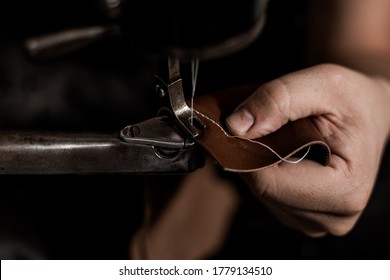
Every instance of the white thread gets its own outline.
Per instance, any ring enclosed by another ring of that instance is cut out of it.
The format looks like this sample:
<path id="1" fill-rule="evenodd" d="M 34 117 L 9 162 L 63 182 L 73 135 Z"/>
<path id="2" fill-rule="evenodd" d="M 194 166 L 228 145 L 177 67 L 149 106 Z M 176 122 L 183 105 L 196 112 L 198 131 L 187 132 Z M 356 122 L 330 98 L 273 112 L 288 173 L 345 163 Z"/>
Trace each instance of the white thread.
<path id="1" fill-rule="evenodd" d="M 191 105 L 191 117 L 190 122 L 192 126 L 193 124 L 193 120 L 194 114 L 193 116 L 194 110 L 194 102 L 195 92 L 197 80 L 198 71 L 199 67 L 199 58 L 196 58 L 191 60 L 191 66 L 192 82 L 192 86 Z"/>
<path id="2" fill-rule="evenodd" d="M 207 119 L 220 128 L 221 131 L 229 138 L 236 138 L 246 140 L 253 143 L 258 144 L 266 148 L 274 154 L 281 160 L 284 162 L 290 163 L 292 164 L 296 164 L 300 162 L 304 159 L 305 159 L 309 152 L 310 152 L 311 146 L 310 147 L 309 145 L 307 150 L 303 156 L 297 160 L 290 160 L 286 159 L 281 156 L 274 150 L 269 146 L 263 143 L 246 138 L 238 136 L 234 136 L 227 133 L 220 124 L 204 114 L 196 110 L 192 110 L 194 111 L 198 114 Z"/>

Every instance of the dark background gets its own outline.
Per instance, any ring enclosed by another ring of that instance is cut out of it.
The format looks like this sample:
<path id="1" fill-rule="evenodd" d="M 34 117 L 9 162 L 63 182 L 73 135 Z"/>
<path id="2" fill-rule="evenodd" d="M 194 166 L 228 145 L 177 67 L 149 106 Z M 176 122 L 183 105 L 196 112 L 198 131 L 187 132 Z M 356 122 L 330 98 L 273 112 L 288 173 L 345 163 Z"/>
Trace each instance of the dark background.
<path id="1" fill-rule="evenodd" d="M 8 1 L 0 10 L 0 129 L 83 131 L 117 131 L 125 126 L 154 116 L 161 102 L 154 93 L 154 75 L 158 68 L 157 57 L 136 48 L 129 38 L 113 38 L 102 40 L 85 48 L 50 61 L 36 62 L 28 60 L 21 45 L 27 37 L 68 28 L 110 22 L 102 14 L 97 1 L 40 1 Z M 10 176 L 0 176 L 0 258 L 45 259 L 125 259 L 129 257 L 128 250 L 129 240 L 142 221 L 143 213 L 143 176 L 112 175 Z M 255 199 L 244 185 L 236 186 L 244 201 L 237 214 L 224 247 L 212 257 L 222 259 L 388 259 L 390 255 L 390 228 L 388 218 L 390 211 L 390 151 L 386 152 L 373 195 L 365 212 L 352 232 L 344 237 L 327 237 L 319 239 L 311 239 L 280 225 Z M 225 58 L 201 62 L 197 88 L 199 93 L 215 90 L 258 80 L 267 80 L 303 67 L 305 24 L 307 8 L 307 1 L 270 0 L 266 27 L 256 42 L 238 53 Z"/>

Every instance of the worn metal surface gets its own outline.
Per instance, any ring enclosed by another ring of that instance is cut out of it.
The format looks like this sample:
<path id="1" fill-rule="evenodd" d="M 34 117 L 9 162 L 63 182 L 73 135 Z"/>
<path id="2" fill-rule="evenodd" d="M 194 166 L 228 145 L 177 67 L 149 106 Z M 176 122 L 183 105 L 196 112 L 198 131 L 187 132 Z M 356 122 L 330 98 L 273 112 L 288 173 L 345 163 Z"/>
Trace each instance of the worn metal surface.
<path id="1" fill-rule="evenodd" d="M 135 125 L 139 134 L 124 134 L 124 131 L 131 131 L 131 127 L 127 127 L 122 131 L 121 135 L 111 134 L 32 132 L 4 131 L 0 132 L 0 174 L 57 174 L 120 173 L 133 174 L 174 173 L 191 172 L 202 164 L 202 160 L 194 144 L 181 137 L 175 125 L 164 118 L 155 118 Z"/>

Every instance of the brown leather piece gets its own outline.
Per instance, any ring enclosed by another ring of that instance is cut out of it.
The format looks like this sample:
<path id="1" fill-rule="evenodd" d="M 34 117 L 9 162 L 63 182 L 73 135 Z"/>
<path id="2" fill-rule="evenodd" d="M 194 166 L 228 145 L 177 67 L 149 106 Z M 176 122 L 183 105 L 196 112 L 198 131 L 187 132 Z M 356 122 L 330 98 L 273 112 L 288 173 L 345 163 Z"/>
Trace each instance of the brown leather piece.
<path id="1" fill-rule="evenodd" d="M 308 118 L 288 123 L 272 134 L 251 141 L 247 139 L 232 137 L 228 132 L 225 125 L 225 120 L 246 97 L 253 93 L 257 86 L 249 86 L 239 87 L 197 97 L 194 101 L 194 109 L 199 112 L 198 116 L 206 125 L 206 127 L 195 140 L 208 151 L 211 155 L 221 166 L 225 171 L 242 172 L 248 172 L 258 170 L 281 162 L 282 160 L 267 148 L 255 142 L 260 142 L 270 147 L 283 158 L 287 159 L 294 156 L 298 157 L 302 157 L 310 145 L 310 150 L 305 158 L 315 161 L 323 165 L 328 165 L 330 156 L 330 150 L 324 139 L 312 121 Z"/>

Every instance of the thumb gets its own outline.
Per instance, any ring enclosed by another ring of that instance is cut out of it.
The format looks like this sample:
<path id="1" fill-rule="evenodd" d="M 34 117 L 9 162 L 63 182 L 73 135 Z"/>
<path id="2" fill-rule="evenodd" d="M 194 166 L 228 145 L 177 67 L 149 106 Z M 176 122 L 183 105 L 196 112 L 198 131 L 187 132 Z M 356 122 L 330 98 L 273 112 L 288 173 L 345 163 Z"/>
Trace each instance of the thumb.
<path id="1" fill-rule="evenodd" d="M 340 66 L 332 65 L 316 66 L 289 74 L 268 82 L 259 87 L 251 96 L 238 106 L 236 110 L 226 119 L 226 124 L 231 133 L 235 135 L 251 138 L 257 138 L 273 132 L 289 121 L 293 121 L 301 118 L 323 114 L 329 112 L 327 108 L 332 108 L 332 100 L 330 93 L 339 79 L 337 73 L 341 71 L 334 71 Z"/>

